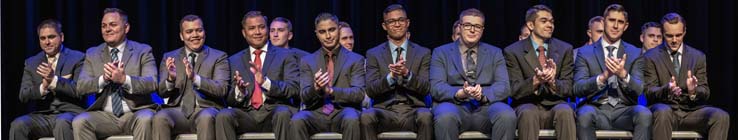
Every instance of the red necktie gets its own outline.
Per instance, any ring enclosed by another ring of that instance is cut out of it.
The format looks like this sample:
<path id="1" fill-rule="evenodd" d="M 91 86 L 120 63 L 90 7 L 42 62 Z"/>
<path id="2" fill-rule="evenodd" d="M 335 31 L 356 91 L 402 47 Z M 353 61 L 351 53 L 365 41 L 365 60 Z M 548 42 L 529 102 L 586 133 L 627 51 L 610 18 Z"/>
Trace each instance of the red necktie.
<path id="1" fill-rule="evenodd" d="M 538 56 L 538 60 L 541 66 L 541 68 L 544 68 L 546 61 L 545 48 L 543 46 L 539 46 L 537 50 L 539 55 Z"/>
<path id="2" fill-rule="evenodd" d="M 327 54 L 328 55 L 327 62 L 327 70 L 329 79 L 333 80 L 334 69 L 334 65 L 333 60 L 334 54 L 331 54 L 333 53 L 329 51 Z M 326 115 L 330 114 L 334 111 L 334 107 L 331 100 L 329 95 L 325 94 L 324 97 L 325 103 L 323 107 L 322 112 L 326 114 Z M 331 81 L 330 81 L 329 84 L 333 82 Z M 336 47 L 335 49 L 337 49 Z"/>
<path id="3" fill-rule="evenodd" d="M 262 95 L 262 91 L 260 87 L 261 83 L 257 83 L 255 78 L 254 83 L 255 83 L 253 93 L 250 100 L 251 102 L 251 106 L 256 109 L 259 109 L 261 106 L 263 102 Z M 262 50 L 255 50 L 254 53 L 255 54 L 254 63 L 256 65 L 257 71 L 260 71 L 261 65 L 261 60 L 260 55 L 262 52 Z"/>

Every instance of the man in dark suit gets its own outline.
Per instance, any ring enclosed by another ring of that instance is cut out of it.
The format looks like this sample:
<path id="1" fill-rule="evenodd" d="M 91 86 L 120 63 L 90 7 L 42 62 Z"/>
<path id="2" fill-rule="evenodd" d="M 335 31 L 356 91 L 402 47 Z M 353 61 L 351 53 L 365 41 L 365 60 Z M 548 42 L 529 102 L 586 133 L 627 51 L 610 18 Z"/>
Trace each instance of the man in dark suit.
<path id="1" fill-rule="evenodd" d="M 93 104 L 87 109 L 88 112 L 82 113 L 74 118 L 73 129 L 75 140 L 89 140 L 103 138 L 113 135 L 133 135 L 135 140 L 151 139 L 151 120 L 157 107 L 151 98 L 151 94 L 157 90 L 157 72 L 154 58 L 149 45 L 125 39 L 130 26 L 124 11 L 114 8 L 106 8 L 101 23 L 102 36 L 105 42 L 95 47 L 91 47 L 87 51 L 84 65 L 81 71 L 77 86 L 78 93 L 81 97 L 90 94 L 95 94 L 97 98 Z"/>
<path id="2" fill-rule="evenodd" d="M 363 111 L 360 117 L 363 135 L 366 140 L 377 140 L 377 133 L 388 131 L 416 131 L 418 140 L 431 140 L 433 135 L 432 116 L 430 111 L 426 106 L 425 99 L 429 92 L 430 85 L 428 80 L 431 54 L 430 50 L 406 39 L 407 32 L 410 22 L 403 7 L 397 3 L 389 6 L 384 10 L 382 27 L 387 31 L 388 37 L 388 41 L 368 50 L 367 55 L 367 95 L 374 100 L 374 107 Z"/>
<path id="3" fill-rule="evenodd" d="M 163 98 L 168 98 L 168 103 L 163 105 L 164 108 L 156 113 L 152 121 L 154 140 L 168 140 L 177 135 L 183 133 L 191 133 L 196 132 L 198 139 L 215 139 L 215 116 L 218 110 L 224 106 L 222 99 L 227 92 L 230 71 L 226 53 L 204 45 L 205 39 L 205 30 L 201 18 L 195 15 L 187 15 L 182 18 L 180 22 L 180 39 L 184 42 L 185 46 L 175 50 L 165 53 L 159 68 L 160 72 L 159 90 L 158 95 Z"/>
<path id="4" fill-rule="evenodd" d="M 574 89 L 574 94 L 579 97 L 585 98 L 582 105 L 577 111 L 577 135 L 579 140 L 596 140 L 595 129 L 614 130 L 624 130 L 633 131 L 633 139 L 643 140 L 650 139 L 650 127 L 652 120 L 652 114 L 646 107 L 637 104 L 638 97 L 642 92 L 642 64 L 639 58 L 640 54 L 640 49 L 626 42 L 621 39 L 623 32 L 627 29 L 628 25 L 627 13 L 622 5 L 614 4 L 607 7 L 603 15 L 604 19 L 603 24 L 605 28 L 605 33 L 600 40 L 590 45 L 580 48 L 575 62 Z"/>
<path id="5" fill-rule="evenodd" d="M 571 87 L 572 85 L 573 68 L 572 47 L 570 44 L 552 37 L 554 29 L 554 19 L 551 9 L 544 5 L 535 5 L 526 12 L 526 28 L 531 31 L 531 35 L 526 39 L 514 43 L 504 49 L 507 67 L 509 75 L 512 96 L 515 100 L 513 102 L 518 119 L 518 131 L 519 139 L 524 140 L 534 140 L 538 139 L 539 129 L 553 129 L 554 127 L 557 139 L 564 140 L 569 140 L 576 139 L 574 112 L 571 106 L 567 103 L 566 99 L 572 97 Z"/>
<path id="6" fill-rule="evenodd" d="M 298 69 L 296 63 L 296 59 L 288 50 L 276 47 L 267 43 L 268 36 L 266 23 L 267 19 L 260 11 L 250 11 L 242 18 L 242 33 L 248 44 L 248 48 L 233 55 L 229 59 L 231 69 L 232 81 L 232 87 L 226 98 L 228 103 L 233 108 L 221 110 L 216 117 L 216 126 L 217 139 L 222 140 L 229 140 L 238 139 L 238 134 L 246 132 L 274 132 L 278 140 L 285 140 L 290 134 L 288 133 L 290 120 L 293 113 L 297 111 L 296 105 L 291 104 L 290 100 L 298 97 L 298 84 L 297 80 L 298 76 Z"/>
<path id="7" fill-rule="evenodd" d="M 434 100 L 437 104 L 432 110 L 434 117 L 434 130 L 435 138 L 441 140 L 451 140 L 458 139 L 461 132 L 468 131 L 481 131 L 495 140 L 511 140 L 515 138 L 515 128 L 517 121 L 514 110 L 505 103 L 509 95 L 509 86 L 507 70 L 502 50 L 496 47 L 480 41 L 484 28 L 484 14 L 476 9 L 468 9 L 461 12 L 460 19 L 461 36 L 458 41 L 446 44 L 433 50 L 430 71 L 431 93 Z"/>
<path id="8" fill-rule="evenodd" d="M 343 140 L 353 140 L 360 139 L 360 134 L 359 111 L 360 105 L 365 95 L 365 73 L 364 60 L 363 56 L 352 52 L 338 45 L 339 30 L 337 17 L 329 13 L 320 13 L 315 20 L 315 33 L 322 46 L 319 50 L 302 58 L 300 64 L 300 95 L 306 107 L 305 110 L 299 112 L 292 117 L 291 122 L 291 126 L 292 139 L 298 140 L 309 139 L 310 135 L 320 132 L 336 132 L 343 133 Z"/>
<path id="9" fill-rule="evenodd" d="M 681 130 L 698 131 L 709 139 L 725 140 L 728 136 L 728 132 L 730 125 L 730 118 L 728 113 L 721 109 L 707 105 L 710 94 L 707 77 L 706 57 L 702 52 L 683 43 L 683 39 L 686 34 L 686 24 L 685 19 L 676 13 L 668 13 L 661 20 L 664 43 L 653 49 L 648 50 L 643 57 L 645 65 L 644 67 L 645 93 L 649 101 L 653 103 L 650 107 L 654 114 L 653 135 L 653 139 L 660 140 L 664 140 L 671 139 L 671 130 Z"/>
<path id="10" fill-rule="evenodd" d="M 35 106 L 35 110 L 31 113 L 17 118 L 10 124 L 9 139 L 14 140 L 22 140 L 37 139 L 41 137 L 53 136 L 58 140 L 73 140 L 72 127 L 71 123 L 74 116 L 83 111 L 82 96 L 76 95 L 75 81 L 82 67 L 84 59 L 84 54 L 78 51 L 65 48 L 62 44 L 64 40 L 64 35 L 61 28 L 61 23 L 52 19 L 42 21 L 38 26 L 37 30 L 39 38 L 39 43 L 43 51 L 25 60 L 25 64 L 19 97 L 22 103 L 34 102 Z"/>
<path id="11" fill-rule="evenodd" d="M 309 54 L 309 53 L 305 51 L 298 48 L 292 47 L 289 45 L 289 41 L 293 38 L 292 25 L 290 20 L 286 18 L 282 17 L 275 17 L 271 22 L 269 26 L 269 35 L 270 43 L 271 45 L 287 49 L 289 49 L 298 59 L 304 56 Z"/>

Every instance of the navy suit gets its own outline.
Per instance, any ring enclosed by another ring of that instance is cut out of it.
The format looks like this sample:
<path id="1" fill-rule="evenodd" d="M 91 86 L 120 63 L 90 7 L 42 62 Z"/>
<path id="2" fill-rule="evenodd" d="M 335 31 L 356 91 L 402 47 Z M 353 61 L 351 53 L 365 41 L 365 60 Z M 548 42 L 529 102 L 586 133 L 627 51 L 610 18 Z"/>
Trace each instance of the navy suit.
<path id="1" fill-rule="evenodd" d="M 710 96 L 707 75 L 706 56 L 701 51 L 684 44 L 682 50 L 679 72 L 674 70 L 674 65 L 671 58 L 669 48 L 664 44 L 649 50 L 644 54 L 643 59 L 645 64 L 644 68 L 645 94 L 650 101 L 654 119 L 653 130 L 654 140 L 671 139 L 671 130 L 686 130 L 697 131 L 701 133 L 709 139 L 727 139 L 730 122 L 729 114 L 723 110 L 719 108 L 708 106 L 707 102 Z M 694 97 L 689 97 L 686 83 L 688 70 L 692 72 L 693 76 L 697 77 L 698 81 Z M 676 83 L 682 90 L 682 96 L 676 96 L 671 93 L 668 85 L 672 76 L 676 78 Z"/>
<path id="2" fill-rule="evenodd" d="M 642 73 L 642 63 L 639 58 L 641 53 L 640 49 L 622 40 L 614 56 L 621 59 L 627 53 L 627 58 L 624 66 L 631 79 L 627 80 L 618 78 L 610 83 L 606 80 L 603 87 L 597 84 L 597 76 L 607 70 L 605 62 L 606 55 L 601 42 L 605 40 L 600 40 L 590 45 L 579 48 L 575 63 L 574 88 L 574 94 L 579 97 L 586 98 L 582 105 L 577 112 L 577 134 L 579 139 L 583 140 L 596 139 L 595 133 L 595 129 L 616 130 L 626 130 L 633 131 L 634 135 L 633 139 L 650 139 L 650 128 L 652 116 L 650 111 L 642 105 L 638 105 L 637 99 L 642 92 L 643 82 L 641 81 Z M 613 100 L 619 100 L 617 104 L 613 105 L 608 103 L 608 97 L 612 97 Z M 614 73 L 612 76 L 617 77 Z"/>
<path id="3" fill-rule="evenodd" d="M 550 87 L 546 84 L 542 83 L 538 86 L 533 85 L 533 79 L 536 73 L 534 68 L 543 69 L 538 59 L 537 53 L 532 44 L 531 37 L 514 43 L 504 49 L 505 57 L 510 79 L 513 102 L 519 120 L 518 125 L 520 139 L 538 139 L 538 134 L 540 129 L 546 129 L 555 128 L 557 139 L 575 139 L 576 135 L 575 127 L 574 112 L 571 106 L 567 104 L 566 99 L 572 96 L 571 88 L 572 84 L 573 68 L 572 47 L 569 43 L 553 38 L 546 41 L 547 49 L 545 55 L 548 59 L 552 59 L 556 65 L 555 87 Z"/>
<path id="4" fill-rule="evenodd" d="M 301 59 L 299 64 L 300 72 L 300 96 L 303 102 L 306 106 L 305 110 L 299 112 L 292 117 L 291 121 L 292 139 L 300 140 L 305 139 L 309 139 L 310 135 L 321 132 L 336 132 L 343 133 L 343 140 L 351 140 L 360 139 L 359 111 L 357 110 L 365 96 L 365 76 L 364 57 L 353 52 L 347 50 L 341 46 L 335 46 L 332 51 L 335 55 L 333 59 L 334 65 L 334 69 L 333 78 L 329 84 L 332 85 L 333 93 L 329 95 L 321 90 L 317 90 L 313 87 L 314 83 L 314 74 L 320 70 L 327 73 L 327 51 L 322 48 L 312 54 L 305 56 Z M 334 110 L 329 114 L 325 114 L 322 110 L 331 105 L 332 105 Z"/>
<path id="5" fill-rule="evenodd" d="M 76 95 L 75 81 L 79 74 L 84 60 L 84 54 L 78 51 L 65 48 L 61 46 L 60 51 L 57 55 L 56 66 L 54 73 L 57 79 L 55 88 L 42 96 L 40 88 L 43 78 L 36 71 L 39 65 L 43 62 L 47 62 L 47 57 L 45 53 L 41 52 L 25 60 L 25 64 L 19 97 L 22 103 L 30 102 L 34 104 L 35 109 L 32 113 L 17 118 L 10 124 L 9 138 L 15 140 L 20 140 L 35 139 L 40 137 L 53 136 L 57 139 L 73 139 L 72 128 L 72 120 L 75 115 L 84 111 L 82 102 L 83 96 Z"/>
<path id="6" fill-rule="evenodd" d="M 430 72 L 431 90 L 432 97 L 437 104 L 432 111 L 434 115 L 434 131 L 436 139 L 459 139 L 458 135 L 462 132 L 467 131 L 480 131 L 490 135 L 491 139 L 511 139 L 515 138 L 515 127 L 517 122 L 514 111 L 510 106 L 505 103 L 509 95 L 509 88 L 508 75 L 505 60 L 502 54 L 502 50 L 494 46 L 484 43 L 479 43 L 477 50 L 476 73 L 476 79 L 475 83 L 482 86 L 483 99 L 480 101 L 468 99 L 457 99 L 455 96 L 458 90 L 463 88 L 464 82 L 470 80 L 466 75 L 461 61 L 462 57 L 459 45 L 459 40 L 455 42 L 449 43 L 434 49 L 432 55 Z"/>

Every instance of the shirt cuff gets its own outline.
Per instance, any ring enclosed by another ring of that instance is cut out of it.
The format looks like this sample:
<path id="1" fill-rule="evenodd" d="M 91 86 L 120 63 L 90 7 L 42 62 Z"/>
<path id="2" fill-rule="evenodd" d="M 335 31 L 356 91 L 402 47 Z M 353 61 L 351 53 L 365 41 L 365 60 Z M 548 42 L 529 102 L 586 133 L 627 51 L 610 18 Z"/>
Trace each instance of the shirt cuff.
<path id="1" fill-rule="evenodd" d="M 628 83 L 630 82 L 630 74 L 627 74 L 625 78 L 621 80 L 623 81 L 623 82 L 627 84 Z"/>
<path id="2" fill-rule="evenodd" d="M 50 90 L 54 90 L 56 88 L 58 79 L 59 77 L 57 76 L 53 76 L 55 77 L 51 79 L 53 80 L 49 83 L 49 85 L 47 89 Z"/>
<path id="3" fill-rule="evenodd" d="M 43 88 L 43 87 L 42 83 L 40 86 L 39 84 L 39 90 L 42 97 L 46 97 L 44 96 L 47 95 L 49 91 L 49 90 Z"/>
<path id="4" fill-rule="evenodd" d="M 244 100 L 245 96 L 245 95 L 242 94 L 242 91 L 240 91 L 240 88 L 236 87 L 234 91 L 235 92 L 235 96 L 234 94 L 236 101 L 240 102 Z"/>
<path id="5" fill-rule="evenodd" d="M 695 101 L 697 96 L 695 95 L 697 94 L 691 94 L 693 95 L 689 95 L 689 99 L 692 101 Z"/>
<path id="6" fill-rule="evenodd" d="M 98 93 L 101 93 L 106 85 L 108 84 L 108 81 L 105 81 L 102 75 L 100 77 L 99 75 L 98 86 Z"/>
<path id="7" fill-rule="evenodd" d="M 174 83 L 169 81 L 165 79 L 166 91 L 172 91 L 174 88 Z"/>
<path id="8" fill-rule="evenodd" d="M 390 86 L 393 86 L 397 83 L 396 82 L 393 77 L 389 74 L 387 74 L 386 79 Z"/>
<path id="9" fill-rule="evenodd" d="M 133 90 L 131 78 L 129 75 L 126 75 L 126 78 L 124 84 L 122 86 L 124 90 L 125 91 L 130 94 L 131 93 L 133 93 Z"/>
<path id="10" fill-rule="evenodd" d="M 201 81 L 201 77 L 197 74 L 195 74 L 193 82 L 193 86 L 196 87 L 194 88 L 199 90 L 201 83 L 200 85 Z"/>
<path id="11" fill-rule="evenodd" d="M 600 81 L 599 79 L 601 75 L 598 75 L 596 78 L 596 82 L 598 90 L 600 90 L 604 89 L 606 85 L 605 86 L 605 82 Z M 609 77 L 605 77 L 605 81 L 607 81 L 607 78 Z"/>
<path id="12" fill-rule="evenodd" d="M 272 80 L 269 80 L 269 77 L 264 77 L 264 81 L 265 82 L 261 83 L 261 88 L 265 90 L 263 91 L 269 91 L 270 88 L 271 90 L 272 86 Z"/>

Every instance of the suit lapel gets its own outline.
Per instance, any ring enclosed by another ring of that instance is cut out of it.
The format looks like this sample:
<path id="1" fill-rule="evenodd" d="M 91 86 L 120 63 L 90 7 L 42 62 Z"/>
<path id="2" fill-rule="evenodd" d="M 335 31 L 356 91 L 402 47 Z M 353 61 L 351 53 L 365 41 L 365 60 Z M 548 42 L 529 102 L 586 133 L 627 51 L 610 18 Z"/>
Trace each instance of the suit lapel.
<path id="1" fill-rule="evenodd" d="M 193 66 L 194 73 L 199 73 L 201 67 L 204 62 L 205 58 L 209 55 L 209 47 L 205 46 L 204 45 L 201 51 L 202 53 L 198 55 L 195 61 L 195 66 Z"/>
<path id="2" fill-rule="evenodd" d="M 62 70 L 63 72 L 64 65 L 66 62 L 66 50 L 65 48 L 61 48 L 60 52 L 57 55 L 56 69 L 55 67 L 54 70 L 55 75 L 60 76 L 65 76 L 63 75 L 62 74 Z"/>
<path id="3" fill-rule="evenodd" d="M 600 70 L 604 72 L 606 70 L 605 66 L 606 64 L 604 60 L 605 60 L 605 55 L 603 51 L 603 47 L 601 44 L 602 39 L 598 40 L 600 41 L 595 42 L 594 46 L 592 51 L 594 52 L 596 58 L 599 65 L 601 69 Z M 623 49 L 618 49 L 621 50 Z"/>
<path id="4" fill-rule="evenodd" d="M 413 65 L 416 60 L 418 61 L 422 59 L 415 59 L 415 57 L 416 53 L 414 51 L 415 47 L 416 46 L 412 44 L 414 43 L 409 42 L 409 40 L 405 40 L 408 41 L 408 45 L 406 51 L 405 49 L 406 57 L 404 58 L 406 61 L 406 67 L 409 69 L 411 69 Z"/>
<path id="5" fill-rule="evenodd" d="M 98 56 L 100 57 L 99 60 L 102 60 L 102 65 L 104 65 L 112 61 L 111 55 L 109 50 L 110 48 L 104 43 L 99 46 L 101 54 Z"/>
<path id="6" fill-rule="evenodd" d="M 670 75 L 676 77 L 674 78 L 679 78 L 679 75 L 676 75 L 676 71 L 674 70 L 674 66 L 672 62 L 671 57 L 668 50 L 666 49 L 670 49 L 667 46 L 663 45 L 658 49 L 661 49 L 661 55 L 660 59 L 663 59 L 661 60 L 665 62 L 663 63 L 668 70 Z"/>
<path id="7" fill-rule="evenodd" d="M 688 78 L 687 71 L 690 70 L 693 62 L 692 60 L 693 60 L 691 56 L 692 56 L 690 51 L 689 53 L 688 50 L 686 47 L 686 45 L 681 46 L 684 47 L 682 53 L 683 53 L 681 57 L 682 57 L 680 62 L 679 76 L 678 78 L 679 82 L 677 83 L 685 83 L 686 86 L 686 79 Z"/>
<path id="8" fill-rule="evenodd" d="M 265 55 L 265 60 L 263 60 L 262 69 L 262 73 L 263 75 L 267 75 L 271 67 L 270 67 L 272 62 L 273 64 L 275 57 L 276 59 L 275 55 L 277 54 L 276 49 L 272 46 L 270 45 L 267 50 L 266 57 Z"/>
<path id="9" fill-rule="evenodd" d="M 462 65 L 461 56 L 462 58 L 459 47 L 459 41 L 456 41 L 454 45 L 454 46 L 451 47 L 451 51 L 443 53 L 450 53 L 450 55 L 449 55 L 452 60 L 452 62 L 458 72 L 459 75 L 465 80 L 466 80 L 466 77 L 464 69 Z"/>
<path id="10" fill-rule="evenodd" d="M 492 59 L 488 59 L 488 57 L 490 54 L 488 52 L 487 47 L 482 47 L 485 45 L 480 44 L 478 47 L 477 56 L 476 67 L 475 71 L 477 75 L 476 76 L 478 80 L 482 72 L 482 69 L 486 63 L 483 63 L 484 62 L 482 61 L 490 60 Z M 479 62 L 483 62 L 481 63 Z"/>
<path id="11" fill-rule="evenodd" d="M 132 48 L 135 47 L 128 42 L 130 41 L 126 41 L 125 51 L 122 52 L 123 56 L 120 58 L 123 58 L 119 60 L 121 60 L 120 63 L 125 64 L 127 64 L 124 66 L 128 66 L 128 63 L 131 57 L 133 52 L 136 49 Z"/>
<path id="12" fill-rule="evenodd" d="M 250 48 L 248 47 L 242 52 L 244 52 L 241 58 L 242 61 L 241 62 L 240 66 L 242 66 L 242 69 L 234 68 L 231 69 L 236 70 L 241 70 L 239 71 L 245 83 L 246 82 L 250 83 L 252 83 L 248 85 L 246 90 L 251 91 L 253 91 L 254 87 L 254 78 L 253 74 L 250 70 L 251 65 L 250 64 L 249 62 L 251 62 L 251 55 Z M 249 96 L 252 94 L 250 94 L 246 97 L 249 99 L 252 98 Z M 244 102 L 249 102 L 245 100 Z"/>
<path id="13" fill-rule="evenodd" d="M 331 85 L 335 85 L 336 82 L 339 76 L 342 72 L 343 66 L 345 64 L 347 57 L 348 53 L 347 50 L 343 49 L 343 47 L 337 46 L 340 47 L 335 49 L 340 49 L 339 51 L 339 55 L 335 63 L 334 64 L 334 68 L 333 79 Z"/>
<path id="14" fill-rule="evenodd" d="M 391 49 L 390 45 L 391 41 L 390 43 L 389 41 L 385 43 L 384 48 L 385 51 L 384 51 L 386 55 L 380 55 L 385 63 L 388 64 L 393 64 L 394 62 L 394 60 L 392 58 L 392 54 L 395 53 L 394 50 Z"/>

